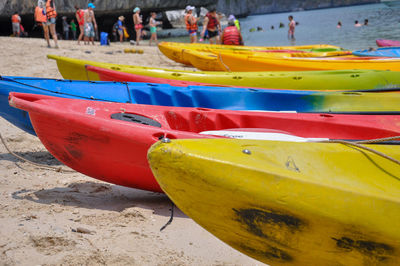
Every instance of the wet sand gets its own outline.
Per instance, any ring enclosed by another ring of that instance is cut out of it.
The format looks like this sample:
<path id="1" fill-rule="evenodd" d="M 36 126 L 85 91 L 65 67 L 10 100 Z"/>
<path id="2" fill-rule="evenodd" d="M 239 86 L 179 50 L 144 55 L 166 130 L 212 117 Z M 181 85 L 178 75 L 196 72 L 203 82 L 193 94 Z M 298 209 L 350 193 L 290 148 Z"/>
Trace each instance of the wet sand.
<path id="1" fill-rule="evenodd" d="M 161 233 L 160 228 L 169 220 L 171 204 L 166 195 L 121 187 L 96 180 L 79 173 L 63 173 L 42 169 L 14 157 L 1 144 L 0 154 L 0 265 L 258 265 L 262 264 L 231 248 L 203 229 L 180 211 L 175 209 L 174 221 Z M 46 59 L 47 53 L 104 62 L 185 69 L 182 65 L 172 62 L 161 54 L 155 46 L 149 48 L 147 40 L 138 49 L 144 50 L 143 54 L 123 53 L 124 48 L 137 48 L 128 43 L 105 46 L 92 46 L 78 45 L 73 41 L 59 41 L 60 49 L 48 48 L 44 40 L 40 39 L 0 37 L 0 76 L 26 76 L 52 78 L 62 78 L 57 69 L 55 61 Z M 10 149 L 19 155 L 38 163 L 66 168 L 50 154 L 36 137 L 25 133 L 0 117 L 0 131 Z"/>

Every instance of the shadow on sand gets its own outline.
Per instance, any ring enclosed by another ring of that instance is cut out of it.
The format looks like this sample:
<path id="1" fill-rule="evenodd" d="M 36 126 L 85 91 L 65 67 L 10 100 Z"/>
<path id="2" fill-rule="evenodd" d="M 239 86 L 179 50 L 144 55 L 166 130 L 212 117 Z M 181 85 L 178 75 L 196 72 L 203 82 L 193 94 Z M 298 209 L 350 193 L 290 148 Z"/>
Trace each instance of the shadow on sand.
<path id="1" fill-rule="evenodd" d="M 157 215 L 168 217 L 170 216 L 171 202 L 165 194 L 145 191 L 104 183 L 90 182 L 74 182 L 65 187 L 57 187 L 49 189 L 31 190 L 20 190 L 12 193 L 12 198 L 19 200 L 27 200 L 42 204 L 57 204 L 63 206 L 73 206 L 81 208 L 95 209 L 120 212 L 128 208 L 134 207 L 138 207 L 151 210 Z M 174 209 L 174 217 L 188 217 L 176 207 Z"/>

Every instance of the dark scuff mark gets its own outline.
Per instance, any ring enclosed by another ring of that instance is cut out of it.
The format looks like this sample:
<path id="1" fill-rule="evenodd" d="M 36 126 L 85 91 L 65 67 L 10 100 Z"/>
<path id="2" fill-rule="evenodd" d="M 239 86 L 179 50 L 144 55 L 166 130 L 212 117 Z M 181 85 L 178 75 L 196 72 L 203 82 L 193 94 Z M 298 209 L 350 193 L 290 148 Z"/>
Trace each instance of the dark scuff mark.
<path id="1" fill-rule="evenodd" d="M 75 132 L 72 132 L 65 138 L 66 142 L 74 144 L 78 144 L 83 141 L 87 141 L 89 139 L 88 136 Z"/>
<path id="2" fill-rule="evenodd" d="M 297 166 L 294 160 L 290 155 L 287 159 L 286 163 L 285 164 L 286 168 L 289 170 L 297 172 L 300 172 L 300 170 Z"/>
<path id="3" fill-rule="evenodd" d="M 240 247 L 249 254 L 251 254 L 255 257 L 263 257 L 272 260 L 283 262 L 292 262 L 293 258 L 290 254 L 283 250 L 273 246 L 271 246 L 267 244 L 265 248 L 265 250 L 257 250 L 244 244 L 240 244 Z"/>
<path id="4" fill-rule="evenodd" d="M 98 142 L 105 143 L 109 143 L 109 137 L 98 134 L 89 135 L 81 134 L 77 132 L 71 132 L 66 138 L 65 136 L 65 141 L 69 143 L 78 145 L 83 142 L 93 141 Z"/>
<path id="5" fill-rule="evenodd" d="M 363 240 L 354 240 L 350 238 L 346 237 L 342 237 L 338 239 L 332 237 L 332 239 L 336 241 L 336 245 L 338 248 L 343 249 L 349 252 L 353 251 L 357 251 L 363 254 L 374 258 L 379 261 L 383 261 L 387 260 L 389 255 L 393 254 L 394 250 L 391 246 L 387 245 L 387 244 Z"/>
<path id="6" fill-rule="evenodd" d="M 60 146 L 54 143 L 50 142 L 46 142 L 45 146 L 46 146 L 49 151 L 59 160 L 65 164 L 71 163 L 72 159 L 68 153 Z"/>
<path id="7" fill-rule="evenodd" d="M 243 209 L 239 210 L 233 209 L 238 217 L 238 221 L 246 224 L 248 231 L 260 237 L 269 238 L 263 231 L 261 225 L 269 224 L 283 228 L 288 229 L 292 232 L 299 231 L 304 224 L 300 219 L 291 215 L 286 214 L 282 214 L 278 212 L 274 211 L 269 211 L 254 209 Z"/>
<path id="8" fill-rule="evenodd" d="M 75 145 L 66 145 L 65 148 L 72 157 L 78 160 L 82 158 L 82 151 L 77 149 Z"/>

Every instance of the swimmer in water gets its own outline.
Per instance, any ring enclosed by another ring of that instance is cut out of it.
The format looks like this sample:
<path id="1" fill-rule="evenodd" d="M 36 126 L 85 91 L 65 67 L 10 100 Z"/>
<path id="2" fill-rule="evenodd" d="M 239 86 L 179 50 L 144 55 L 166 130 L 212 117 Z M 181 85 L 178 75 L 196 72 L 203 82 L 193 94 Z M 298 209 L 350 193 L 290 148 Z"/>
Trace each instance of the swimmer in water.
<path id="1" fill-rule="evenodd" d="M 296 23 L 294 20 L 292 15 L 291 15 L 288 17 L 289 23 L 288 38 L 293 40 L 295 39 L 294 35 Z"/>

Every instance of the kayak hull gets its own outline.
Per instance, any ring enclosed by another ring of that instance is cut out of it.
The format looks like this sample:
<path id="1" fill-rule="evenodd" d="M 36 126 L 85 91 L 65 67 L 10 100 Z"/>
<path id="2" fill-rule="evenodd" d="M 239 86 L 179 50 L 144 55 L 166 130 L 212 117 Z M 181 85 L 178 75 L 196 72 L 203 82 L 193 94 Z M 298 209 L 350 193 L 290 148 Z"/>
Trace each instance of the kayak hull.
<path id="1" fill-rule="evenodd" d="M 262 262 L 275 265 L 398 265 L 400 261 L 400 217 L 399 198 L 400 186 L 397 178 L 400 176 L 400 168 L 386 159 L 365 151 L 339 144 L 275 142 L 271 141 L 221 140 L 173 140 L 169 143 L 157 143 L 149 150 L 148 159 L 152 169 L 161 187 L 176 205 L 186 214 L 207 230 L 232 247 Z M 400 150 L 393 145 L 389 146 L 370 145 L 368 146 L 400 160 Z"/>
<path id="2" fill-rule="evenodd" d="M 331 52 L 340 51 L 343 49 L 337 46 L 319 44 L 321 45 L 290 46 L 271 47 L 249 46 L 220 45 L 213 45 L 197 43 L 193 44 L 184 43 L 166 42 L 160 42 L 158 45 L 159 50 L 167 57 L 173 61 L 187 65 L 191 65 L 191 63 L 183 52 L 185 50 L 215 51 L 244 51 L 242 52 L 250 51 L 264 51 L 273 50 L 277 51 L 282 50 L 297 50 L 301 51 L 304 50 L 312 52 L 312 51 L 321 52 Z"/>
<path id="3" fill-rule="evenodd" d="M 220 62 L 226 66 L 226 71 L 288 71 L 331 70 L 360 69 L 383 70 L 400 71 L 400 59 L 395 58 L 369 59 L 360 58 L 346 59 L 346 57 L 342 58 L 293 58 L 272 58 L 249 56 L 234 54 L 219 53 L 218 55 Z"/>
<path id="4" fill-rule="evenodd" d="M 164 84 L 168 84 L 172 86 L 184 87 L 191 86 L 202 86 L 213 85 L 205 83 L 198 82 L 188 81 L 168 79 L 140 75 L 118 71 L 107 68 L 95 67 L 96 66 L 86 65 L 87 72 L 92 72 L 98 74 L 101 81 L 105 81 L 128 82 L 140 82 L 151 83 Z"/>
<path id="5" fill-rule="evenodd" d="M 280 90 L 274 90 L 246 88 L 200 86 L 176 87 L 164 84 L 101 82 L 91 82 L 19 77 L 3 77 L 0 81 L 0 115 L 15 125 L 32 134 L 34 133 L 29 117 L 26 112 L 16 110 L 8 105 L 8 96 L 10 92 L 31 93 L 62 97 L 104 101 L 169 106 L 192 107 L 235 110 L 284 111 L 289 111 L 313 113 L 396 114 L 400 114 L 400 94 L 396 92 L 379 93 L 343 92 L 327 92 Z"/>
<path id="6" fill-rule="evenodd" d="M 319 71 L 289 72 L 213 72 L 211 71 L 205 72 L 143 67 L 105 63 L 62 57 L 48 54 L 48 58 L 56 60 L 60 73 L 66 79 L 97 81 L 100 80 L 99 74 L 86 70 L 85 65 L 99 67 L 122 72 L 145 76 L 168 79 L 185 81 L 200 82 L 212 84 L 235 86 L 297 90 L 365 90 L 391 88 L 400 88 L 400 76 L 398 72 L 388 71 L 364 70 Z"/>
<path id="7" fill-rule="evenodd" d="M 239 130 L 250 132 L 270 131 L 279 132 L 304 138 L 357 139 L 368 139 L 388 137 L 400 135 L 400 116 L 336 115 L 290 113 L 256 112 L 236 111 L 195 108 L 170 107 L 69 99 L 42 95 L 32 94 L 11 93 L 9 97 L 10 106 L 29 112 L 29 116 L 37 135 L 49 152 L 66 165 L 89 176 L 108 182 L 129 187 L 153 191 L 162 192 L 154 178 L 151 172 L 146 159 L 147 150 L 157 141 L 165 137 L 170 139 L 195 138 L 220 138 L 225 136 L 216 136 L 215 131 L 234 129 L 231 135 L 237 135 Z M 205 131 L 212 131 L 215 133 L 199 134 Z"/>
<path id="8" fill-rule="evenodd" d="M 369 56 L 384 57 L 400 57 L 400 48 L 384 47 L 386 48 L 379 48 L 376 50 L 365 50 L 355 51 L 354 50 L 353 55 L 365 57 Z"/>
<path id="9" fill-rule="evenodd" d="M 376 43 L 379 47 L 392 47 L 390 46 L 396 47 L 400 47 L 400 41 L 392 40 L 378 39 L 377 38 Z"/>

